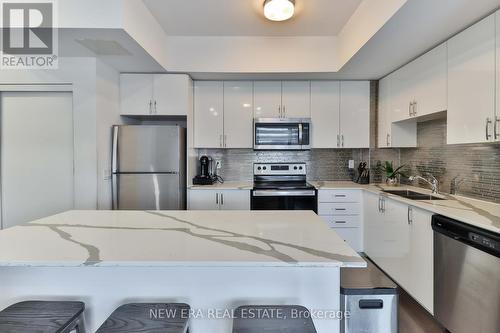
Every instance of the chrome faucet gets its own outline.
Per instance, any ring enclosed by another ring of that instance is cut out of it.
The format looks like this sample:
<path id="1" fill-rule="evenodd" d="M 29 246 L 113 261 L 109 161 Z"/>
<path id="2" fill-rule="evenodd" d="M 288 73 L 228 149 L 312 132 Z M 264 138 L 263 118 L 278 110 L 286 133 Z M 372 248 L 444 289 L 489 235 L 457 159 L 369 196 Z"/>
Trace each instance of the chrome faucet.
<path id="1" fill-rule="evenodd" d="M 431 186 L 432 193 L 434 194 L 438 194 L 439 192 L 439 181 L 431 174 L 427 174 L 427 176 L 432 180 L 429 180 L 423 177 L 418 175 L 414 176 L 410 176 L 409 179 L 412 182 L 416 180 L 422 180 Z"/>

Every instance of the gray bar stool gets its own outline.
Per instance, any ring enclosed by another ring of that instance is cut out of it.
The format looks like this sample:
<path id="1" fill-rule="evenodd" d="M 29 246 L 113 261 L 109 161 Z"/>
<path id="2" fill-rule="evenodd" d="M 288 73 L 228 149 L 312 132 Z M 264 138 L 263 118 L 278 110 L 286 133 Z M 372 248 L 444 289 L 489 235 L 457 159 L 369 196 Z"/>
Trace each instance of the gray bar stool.
<path id="1" fill-rule="evenodd" d="M 182 303 L 129 303 L 121 306 L 114 311 L 95 333 L 133 333 L 137 332 L 144 333 L 184 333 L 188 332 L 188 323 L 190 306 Z"/>
<path id="2" fill-rule="evenodd" d="M 84 333 L 83 320 L 83 313 L 86 305 L 82 302 L 52 301 L 26 301 L 12 305 L 0 312 L 0 332 L 17 333 L 67 333 L 71 332 Z"/>
<path id="3" fill-rule="evenodd" d="M 295 305 L 285 306 L 281 305 L 277 306 L 250 306 L 240 306 L 235 310 L 232 333 L 260 333 L 264 332 L 269 333 L 317 333 L 310 316 L 310 312 L 304 307 Z"/>

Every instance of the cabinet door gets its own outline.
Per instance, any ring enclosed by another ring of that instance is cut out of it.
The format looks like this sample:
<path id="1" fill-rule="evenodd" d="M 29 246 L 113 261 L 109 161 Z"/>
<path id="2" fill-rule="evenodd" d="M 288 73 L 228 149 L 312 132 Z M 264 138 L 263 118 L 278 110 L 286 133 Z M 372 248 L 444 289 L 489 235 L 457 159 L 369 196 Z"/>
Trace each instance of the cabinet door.
<path id="1" fill-rule="evenodd" d="M 224 86 L 224 148 L 252 148 L 253 132 L 253 83 L 246 81 L 225 81 Z"/>
<path id="2" fill-rule="evenodd" d="M 380 247 L 383 237 L 381 226 L 382 226 L 382 214 L 379 209 L 379 196 L 373 193 L 365 192 L 364 195 L 364 228 L 363 226 L 364 234 L 364 251 L 374 262 L 380 255 Z"/>
<path id="3" fill-rule="evenodd" d="M 446 43 L 444 43 L 415 60 L 415 68 L 413 80 L 415 92 L 415 103 L 413 110 L 416 116 L 423 116 L 438 112 L 447 110 L 447 50 Z"/>
<path id="4" fill-rule="evenodd" d="M 222 148 L 223 144 L 223 83 L 218 81 L 196 81 L 194 87 L 194 140 L 195 148 Z"/>
<path id="5" fill-rule="evenodd" d="M 491 141 L 493 136 L 493 129 L 491 124 L 487 124 L 488 119 L 493 122 L 495 104 L 495 16 L 491 15 L 452 38 L 448 42 L 448 91 L 447 140 L 448 144 L 475 143 Z"/>
<path id="6" fill-rule="evenodd" d="M 391 129 L 390 106 L 390 77 L 385 77 L 379 81 L 379 87 L 378 110 L 378 132 L 377 136 L 378 140 L 378 148 L 384 148 L 391 147 Z"/>
<path id="7" fill-rule="evenodd" d="M 150 115 L 153 111 L 153 75 L 149 74 L 120 74 L 120 109 L 121 115 Z"/>
<path id="8" fill-rule="evenodd" d="M 312 148 L 337 148 L 339 143 L 338 137 L 339 133 L 340 109 L 340 83 L 337 81 L 313 81 L 311 84 L 311 108 L 312 130 Z"/>
<path id="9" fill-rule="evenodd" d="M 433 232 L 431 224 L 432 213 L 412 207 L 410 214 L 410 218 L 411 222 L 410 227 L 410 239 L 411 252 L 409 257 L 410 267 L 407 281 L 403 281 L 403 287 L 423 306 L 432 314 L 433 312 L 433 260 L 434 256 L 433 245 Z"/>
<path id="10" fill-rule="evenodd" d="M 254 118 L 278 118 L 282 117 L 281 100 L 282 88 L 281 81 L 255 81 L 254 84 Z"/>
<path id="11" fill-rule="evenodd" d="M 311 93 L 310 88 L 310 81 L 282 81 L 282 113 L 284 118 L 311 118 L 310 105 L 311 101 L 310 97 Z"/>
<path id="12" fill-rule="evenodd" d="M 192 104 L 191 97 L 192 82 L 188 75 L 180 74 L 157 74 L 153 76 L 154 114 L 157 115 L 186 116 L 188 111 Z"/>
<path id="13" fill-rule="evenodd" d="M 250 190 L 223 190 L 219 192 L 221 196 L 220 199 L 220 210 L 250 210 Z"/>
<path id="14" fill-rule="evenodd" d="M 341 145 L 344 148 L 369 148 L 370 144 L 370 81 L 343 81 L 340 85 L 340 123 Z"/>
<path id="15" fill-rule="evenodd" d="M 219 210 L 219 204 L 220 196 L 219 192 L 215 190 L 201 189 L 198 190 L 194 189 L 190 189 L 188 192 L 188 210 Z"/>
<path id="16" fill-rule="evenodd" d="M 393 122 L 397 122 L 411 118 L 410 111 L 411 106 L 410 103 L 414 101 L 415 98 L 411 90 L 410 85 L 411 80 L 413 75 L 412 69 L 408 64 L 395 72 L 391 76 L 391 118 Z"/>

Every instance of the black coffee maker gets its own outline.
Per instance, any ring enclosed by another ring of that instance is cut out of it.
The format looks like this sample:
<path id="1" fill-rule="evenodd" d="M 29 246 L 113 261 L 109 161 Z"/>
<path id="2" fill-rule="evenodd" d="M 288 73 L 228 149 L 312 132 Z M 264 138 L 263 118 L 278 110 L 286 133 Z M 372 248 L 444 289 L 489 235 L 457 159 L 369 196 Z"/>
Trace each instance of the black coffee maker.
<path id="1" fill-rule="evenodd" d="M 199 161 L 199 174 L 193 178 L 193 185 L 210 185 L 214 184 L 217 178 L 214 174 L 213 169 L 213 161 L 210 157 L 206 156 L 202 156 Z"/>

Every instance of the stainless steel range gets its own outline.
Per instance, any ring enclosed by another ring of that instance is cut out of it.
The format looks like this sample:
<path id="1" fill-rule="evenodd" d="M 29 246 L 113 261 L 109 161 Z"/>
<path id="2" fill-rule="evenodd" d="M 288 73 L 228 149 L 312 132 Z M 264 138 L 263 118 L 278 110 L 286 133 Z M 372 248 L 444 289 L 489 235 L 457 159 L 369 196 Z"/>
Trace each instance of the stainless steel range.
<path id="1" fill-rule="evenodd" d="M 254 166 L 254 186 L 251 197 L 251 210 L 312 210 L 317 213 L 317 190 L 310 184 L 306 180 L 307 172 L 305 163 L 256 163 Z"/>

